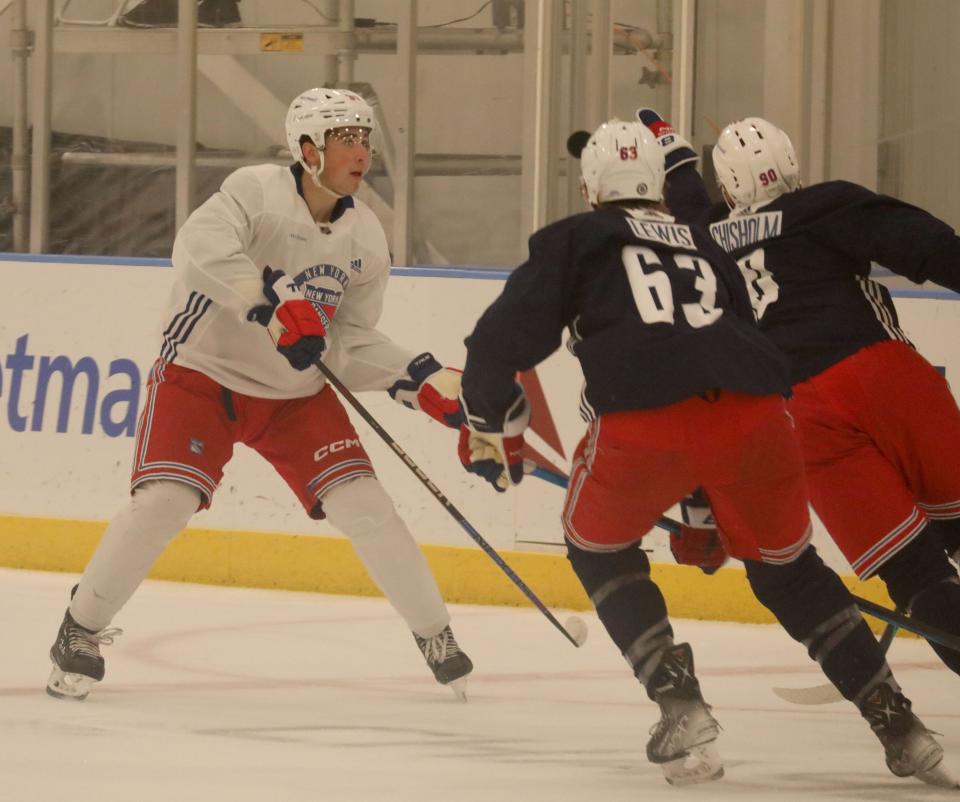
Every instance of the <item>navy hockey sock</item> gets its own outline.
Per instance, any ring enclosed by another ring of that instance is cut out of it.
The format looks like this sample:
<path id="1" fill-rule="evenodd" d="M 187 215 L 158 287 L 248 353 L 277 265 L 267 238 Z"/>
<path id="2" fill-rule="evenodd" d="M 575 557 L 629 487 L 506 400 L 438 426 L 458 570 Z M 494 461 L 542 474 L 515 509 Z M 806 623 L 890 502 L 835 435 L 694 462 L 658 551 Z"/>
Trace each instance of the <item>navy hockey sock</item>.
<path id="1" fill-rule="evenodd" d="M 856 607 L 848 591 L 836 574 L 824 564 L 813 547 L 808 547 L 796 561 L 781 566 L 749 560 L 745 562 L 749 581 L 758 600 L 774 614 L 791 637 L 805 645 L 810 656 L 820 664 L 824 673 L 846 699 L 859 703 L 862 694 L 889 674 L 884 654 Z"/>
<path id="2" fill-rule="evenodd" d="M 911 615 L 921 621 L 928 623 L 952 634 L 960 636 L 960 581 L 955 577 L 940 582 L 928 588 L 915 597 L 910 609 Z M 947 667 L 960 675 L 960 653 L 933 642 L 928 642 Z"/>
<path id="3" fill-rule="evenodd" d="M 646 554 L 636 545 L 617 552 L 587 552 L 568 542 L 568 558 L 581 583 L 588 594 L 607 632 L 633 669 L 635 675 L 647 689 L 648 696 L 653 699 L 648 683 L 665 650 L 673 646 L 673 631 L 668 618 L 665 600 L 660 590 L 650 577 L 650 565 Z"/>
<path id="4" fill-rule="evenodd" d="M 956 562 L 960 563 L 960 519 L 948 519 L 944 520 L 929 520 L 926 531 L 934 533 L 939 538 L 941 546 L 948 557 Z"/>
<path id="5" fill-rule="evenodd" d="M 899 609 L 909 610 L 915 598 L 924 591 L 945 580 L 957 578 L 957 572 L 946 556 L 941 542 L 942 530 L 939 522 L 932 522 L 905 547 L 882 564 L 876 572 L 886 584 L 890 597 Z"/>
<path id="6" fill-rule="evenodd" d="M 946 557 L 940 537 L 944 530 L 939 526 L 944 522 L 932 522 L 927 528 L 906 547 L 888 560 L 879 568 L 878 574 L 886 583 L 888 591 L 898 608 L 906 610 L 917 619 L 950 633 L 960 635 L 960 582 L 956 570 Z M 931 646 L 945 664 L 956 673 L 960 673 L 960 653 L 931 642 Z"/>

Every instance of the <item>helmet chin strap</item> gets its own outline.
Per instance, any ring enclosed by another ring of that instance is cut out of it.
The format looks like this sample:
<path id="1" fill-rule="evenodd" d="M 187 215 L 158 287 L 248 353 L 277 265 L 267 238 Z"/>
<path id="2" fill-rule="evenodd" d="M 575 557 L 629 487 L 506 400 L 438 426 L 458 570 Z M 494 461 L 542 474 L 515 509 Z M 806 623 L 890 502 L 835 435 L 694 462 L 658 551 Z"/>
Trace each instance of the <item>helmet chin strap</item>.
<path id="1" fill-rule="evenodd" d="M 345 197 L 345 195 L 333 191 L 322 183 L 319 177 L 319 170 L 315 168 L 309 171 L 310 175 L 314 183 L 320 190 L 334 198 L 339 199 Z"/>
<path id="2" fill-rule="evenodd" d="M 319 164 L 311 166 L 305 158 L 301 158 L 300 163 L 311 178 L 315 186 L 335 199 L 339 199 L 346 196 L 335 192 L 322 183 L 320 177 L 324 164 L 324 156 L 323 151 L 318 148 L 319 160 Z"/>

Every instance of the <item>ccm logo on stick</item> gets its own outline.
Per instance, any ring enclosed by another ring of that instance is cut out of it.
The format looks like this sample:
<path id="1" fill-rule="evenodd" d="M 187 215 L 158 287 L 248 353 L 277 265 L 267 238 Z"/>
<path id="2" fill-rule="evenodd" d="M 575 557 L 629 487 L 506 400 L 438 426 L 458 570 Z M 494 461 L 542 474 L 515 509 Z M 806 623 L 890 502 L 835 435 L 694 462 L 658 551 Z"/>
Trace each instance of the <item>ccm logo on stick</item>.
<path id="1" fill-rule="evenodd" d="M 345 450 L 352 447 L 360 447 L 360 443 L 359 439 L 347 439 L 337 441 L 321 447 L 314 453 L 314 461 L 320 461 L 329 455 Z"/>

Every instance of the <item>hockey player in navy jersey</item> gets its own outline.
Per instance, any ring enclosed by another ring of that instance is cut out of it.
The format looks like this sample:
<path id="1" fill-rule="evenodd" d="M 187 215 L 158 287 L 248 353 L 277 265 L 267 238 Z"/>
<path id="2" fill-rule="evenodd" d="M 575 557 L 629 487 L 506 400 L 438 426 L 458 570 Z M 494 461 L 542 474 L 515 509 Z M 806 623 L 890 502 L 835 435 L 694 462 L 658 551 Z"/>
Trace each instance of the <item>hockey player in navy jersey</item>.
<path id="1" fill-rule="evenodd" d="M 503 490 L 522 479 L 521 449 L 529 408 L 514 375 L 538 364 L 559 347 L 564 330 L 586 377 L 580 400 L 588 428 L 575 453 L 562 519 L 569 559 L 607 631 L 662 714 L 647 745 L 647 756 L 677 785 L 722 777 L 723 767 L 716 745 L 719 727 L 701 693 L 688 643 L 675 644 L 664 598 L 651 576 L 649 560 L 638 544 L 663 512 L 700 485 L 707 492 L 728 551 L 745 562 L 751 587 L 793 637 L 804 644 L 842 694 L 870 718 L 873 708 L 903 711 L 909 726 L 894 730 L 870 720 L 887 749 L 891 771 L 946 786 L 941 747 L 915 716 L 846 588 L 809 545 L 811 533 L 801 455 L 784 406 L 790 383 L 785 359 L 756 328 L 746 288 L 736 265 L 703 230 L 677 222 L 663 207 L 664 155 L 654 136 L 641 123 L 612 120 L 596 130 L 583 148 L 581 166 L 584 195 L 594 210 L 551 224 L 530 237 L 529 259 L 512 273 L 500 297 L 486 310 L 468 339 L 461 394 L 466 423 L 461 431 L 460 455 L 465 467 Z"/>
<path id="2" fill-rule="evenodd" d="M 715 240 L 739 262 L 760 327 L 790 359 L 792 392 L 788 405 L 800 438 L 812 505 L 860 579 L 880 575 L 897 606 L 943 630 L 960 635 L 960 579 L 948 556 L 960 550 L 960 411 L 944 378 L 913 347 L 901 329 L 889 291 L 869 277 L 872 264 L 876 263 L 916 282 L 931 281 L 960 292 L 960 240 L 949 226 L 921 209 L 845 181 L 831 181 L 801 188 L 797 158 L 788 135 L 767 121 L 754 117 L 729 125 L 719 136 L 712 155 L 724 203 L 710 203 L 689 147 L 652 109 L 637 112 L 659 137 L 673 169 L 669 172 L 667 202 L 678 217 L 706 222 Z M 942 645 L 930 643 L 946 665 L 960 674 L 960 654 Z"/>
<path id="3" fill-rule="evenodd" d="M 286 117 L 286 135 L 294 163 L 290 167 L 266 164 L 240 168 L 227 177 L 220 190 L 195 210 L 178 233 L 173 250 L 174 280 L 159 357 L 147 381 L 147 401 L 138 424 L 129 503 L 110 523 L 76 590 L 50 653 L 54 665 L 46 690 L 55 697 L 83 699 L 105 672 L 99 645 L 109 643 L 117 630 L 108 627 L 170 541 L 199 509 L 208 508 L 236 442 L 244 443 L 265 458 L 286 481 L 311 519 L 326 518 L 346 535 L 371 576 L 409 626 L 435 678 L 462 698 L 472 661 L 460 650 L 449 625 L 450 617 L 424 557 L 379 481 L 342 404 L 313 362 L 322 358 L 351 390 L 387 390 L 396 401 L 459 429 L 458 373 L 442 367 L 429 353 L 415 355 L 376 330 L 390 268 L 385 232 L 371 210 L 354 196 L 371 162 L 372 108 L 355 92 L 314 88 L 293 99 Z"/>

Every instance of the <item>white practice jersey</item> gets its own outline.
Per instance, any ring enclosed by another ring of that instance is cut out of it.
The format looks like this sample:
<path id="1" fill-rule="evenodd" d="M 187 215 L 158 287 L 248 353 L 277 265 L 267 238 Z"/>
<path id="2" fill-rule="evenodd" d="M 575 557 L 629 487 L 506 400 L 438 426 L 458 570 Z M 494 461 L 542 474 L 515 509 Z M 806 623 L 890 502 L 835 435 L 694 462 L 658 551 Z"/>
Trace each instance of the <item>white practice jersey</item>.
<path id="1" fill-rule="evenodd" d="M 225 179 L 219 191 L 194 211 L 177 235 L 173 251 L 175 282 L 164 320 L 161 359 L 199 371 L 235 392 L 261 398 L 295 398 L 317 393 L 325 381 L 319 369 L 296 370 L 279 354 L 266 328 L 246 319 L 250 307 L 267 302 L 262 291 L 262 272 L 266 266 L 286 272 L 313 303 L 328 329 L 324 361 L 352 391 L 385 389 L 402 377 L 415 354 L 398 346 L 375 328 L 381 313 L 384 292 L 390 269 L 388 248 L 381 224 L 365 204 L 348 196 L 339 202 L 330 223 L 316 224 L 298 190 L 297 179 L 291 169 L 273 164 L 240 168 Z"/>

